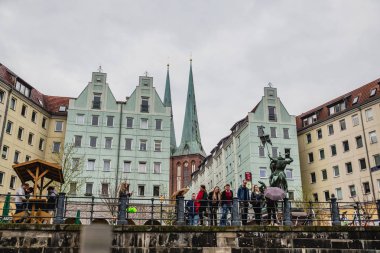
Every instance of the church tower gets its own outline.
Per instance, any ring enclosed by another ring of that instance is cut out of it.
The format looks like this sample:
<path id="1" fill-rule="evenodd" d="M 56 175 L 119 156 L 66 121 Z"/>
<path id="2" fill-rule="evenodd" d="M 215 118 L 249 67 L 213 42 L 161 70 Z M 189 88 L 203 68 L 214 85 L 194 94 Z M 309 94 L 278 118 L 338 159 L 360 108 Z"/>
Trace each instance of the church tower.
<path id="1" fill-rule="evenodd" d="M 179 146 L 172 155 L 171 160 L 169 189 L 170 187 L 170 195 L 174 192 L 189 185 L 191 181 L 191 175 L 201 163 L 206 156 L 206 154 L 202 146 L 199 127 L 195 97 L 192 67 L 192 60 L 190 60 L 190 68 L 186 106 L 181 142 Z"/>
<path id="2" fill-rule="evenodd" d="M 176 149 L 176 141 L 174 125 L 173 116 L 173 111 L 171 95 L 170 81 L 169 70 L 169 64 L 167 64 L 167 71 L 166 82 L 164 98 L 164 106 L 166 107 L 170 107 L 171 109 L 171 113 L 170 132 L 170 154 L 173 155 Z"/>

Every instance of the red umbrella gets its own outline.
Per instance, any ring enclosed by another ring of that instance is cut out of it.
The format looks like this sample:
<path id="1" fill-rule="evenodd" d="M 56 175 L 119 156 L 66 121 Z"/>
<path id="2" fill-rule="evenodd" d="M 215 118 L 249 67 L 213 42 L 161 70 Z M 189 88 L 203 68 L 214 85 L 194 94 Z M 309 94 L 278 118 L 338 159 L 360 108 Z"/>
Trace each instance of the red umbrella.
<path id="1" fill-rule="evenodd" d="M 285 191 L 278 187 L 267 187 L 264 192 L 264 196 L 274 201 L 283 200 L 284 197 L 285 199 L 286 193 L 285 195 Z"/>

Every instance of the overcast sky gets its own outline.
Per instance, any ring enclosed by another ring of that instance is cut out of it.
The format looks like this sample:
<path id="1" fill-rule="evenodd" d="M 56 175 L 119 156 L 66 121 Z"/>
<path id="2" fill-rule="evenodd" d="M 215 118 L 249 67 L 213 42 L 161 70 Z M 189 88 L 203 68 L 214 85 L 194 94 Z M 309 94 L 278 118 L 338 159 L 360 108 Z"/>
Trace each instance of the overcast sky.
<path id="1" fill-rule="evenodd" d="M 108 82 L 117 100 L 121 100 L 130 95 L 138 83 L 138 76 L 147 71 L 153 77 L 156 89 L 163 99 L 167 63 L 170 63 L 171 84 L 177 143 L 181 137 L 189 70 L 189 59 L 192 54 L 195 89 L 202 142 L 207 154 L 221 138 L 229 134 L 231 126 L 246 115 L 261 99 L 264 87 L 270 82 L 278 89 L 278 94 L 290 113 L 297 115 L 340 95 L 380 77 L 380 1 L 318 0 L 281 1 L 277 0 L 247 1 L 198 0 L 186 1 L 121 1 L 69 0 L 61 1 L 45 0 L 0 0 L 0 62 L 5 65 L 44 94 L 77 97 L 90 80 L 92 71 L 97 71 L 99 64 L 108 75 Z"/>

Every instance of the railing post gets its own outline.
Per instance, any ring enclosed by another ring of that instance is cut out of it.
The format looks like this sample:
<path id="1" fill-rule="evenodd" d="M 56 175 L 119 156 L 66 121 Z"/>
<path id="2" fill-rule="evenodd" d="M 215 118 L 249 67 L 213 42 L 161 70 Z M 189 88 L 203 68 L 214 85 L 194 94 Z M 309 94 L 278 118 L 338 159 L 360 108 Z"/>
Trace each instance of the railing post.
<path id="1" fill-rule="evenodd" d="M 95 198 L 93 195 L 91 199 L 91 203 L 90 218 L 90 224 L 92 223 L 93 219 L 94 210 Z"/>
<path id="2" fill-rule="evenodd" d="M 380 220 L 380 199 L 379 199 L 377 200 L 376 201 L 376 205 L 378 217 L 379 222 Z M 380 226 L 380 221 L 379 224 Z"/>
<path id="3" fill-rule="evenodd" d="M 119 197 L 119 203 L 118 218 L 116 224 L 119 225 L 128 225 L 128 223 L 126 217 L 127 216 L 126 212 L 127 208 L 128 196 L 125 194 L 121 194 Z"/>
<path id="4" fill-rule="evenodd" d="M 283 221 L 283 225 L 287 226 L 291 226 L 293 225 L 291 219 L 291 204 L 288 198 L 284 198 L 283 201 L 283 214 L 284 218 Z"/>
<path id="5" fill-rule="evenodd" d="M 151 225 L 153 225 L 154 213 L 154 198 L 151 198 Z"/>
<path id="6" fill-rule="evenodd" d="M 63 224 L 64 222 L 63 215 L 64 217 L 65 203 L 65 195 L 67 194 L 62 192 L 58 194 L 57 205 L 57 209 L 55 218 L 53 220 L 53 224 Z"/>
<path id="7" fill-rule="evenodd" d="M 241 225 L 239 211 L 239 199 L 237 197 L 233 197 L 232 210 L 232 218 L 231 225 L 234 226 L 239 226 Z"/>
<path id="8" fill-rule="evenodd" d="M 341 226 L 341 222 L 340 221 L 338 205 L 337 200 L 333 194 L 330 200 L 331 200 L 331 215 L 332 225 L 335 226 Z"/>
<path id="9" fill-rule="evenodd" d="M 179 196 L 177 199 L 177 218 L 176 225 L 185 225 L 185 207 L 184 198 L 183 196 Z"/>

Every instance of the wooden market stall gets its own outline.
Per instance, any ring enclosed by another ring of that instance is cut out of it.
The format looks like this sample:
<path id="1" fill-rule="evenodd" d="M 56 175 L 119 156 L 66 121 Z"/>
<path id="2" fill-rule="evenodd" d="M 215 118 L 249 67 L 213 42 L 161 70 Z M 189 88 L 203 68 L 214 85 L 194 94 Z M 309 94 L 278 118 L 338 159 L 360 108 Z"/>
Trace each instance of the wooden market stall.
<path id="1" fill-rule="evenodd" d="M 63 175 L 61 167 L 59 164 L 50 163 L 39 159 L 34 160 L 18 164 L 12 166 L 15 171 L 20 179 L 22 183 L 31 182 L 34 189 L 33 193 L 28 200 L 31 208 L 22 212 L 13 215 L 13 221 L 16 222 L 22 220 L 29 223 L 47 223 L 51 220 L 52 216 L 48 211 L 43 208 L 46 206 L 47 198 L 43 195 L 43 191 L 53 182 L 64 183 Z"/>

